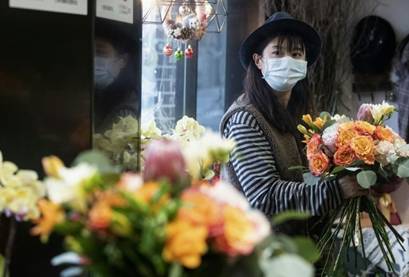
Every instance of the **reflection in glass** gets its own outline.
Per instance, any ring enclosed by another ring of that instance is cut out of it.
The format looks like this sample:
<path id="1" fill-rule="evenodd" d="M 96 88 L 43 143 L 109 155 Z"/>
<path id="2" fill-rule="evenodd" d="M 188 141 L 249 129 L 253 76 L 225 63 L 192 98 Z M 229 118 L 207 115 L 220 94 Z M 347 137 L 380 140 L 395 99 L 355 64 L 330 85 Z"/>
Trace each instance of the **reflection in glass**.
<path id="1" fill-rule="evenodd" d="M 129 115 L 138 119 L 138 102 L 137 83 L 139 79 L 137 76 L 137 40 L 132 37 L 132 25 L 127 26 L 118 24 L 111 22 L 97 21 L 96 26 L 95 55 L 94 65 L 95 93 L 94 97 L 95 109 L 94 125 L 96 133 L 102 133 L 112 128 L 113 123 L 117 122 L 121 117 L 125 117 Z"/>

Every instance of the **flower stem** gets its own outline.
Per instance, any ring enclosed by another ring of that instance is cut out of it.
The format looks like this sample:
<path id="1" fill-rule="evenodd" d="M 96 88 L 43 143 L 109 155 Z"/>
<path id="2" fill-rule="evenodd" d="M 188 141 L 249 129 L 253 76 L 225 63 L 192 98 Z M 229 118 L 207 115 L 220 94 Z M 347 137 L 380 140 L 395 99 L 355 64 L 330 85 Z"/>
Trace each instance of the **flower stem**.
<path id="1" fill-rule="evenodd" d="M 8 239 L 7 238 L 7 243 L 5 251 L 5 258 L 3 272 L 3 277 L 8 277 L 9 273 L 9 269 L 11 261 L 14 243 L 17 227 L 17 223 L 15 218 L 11 217 L 10 221 Z"/>

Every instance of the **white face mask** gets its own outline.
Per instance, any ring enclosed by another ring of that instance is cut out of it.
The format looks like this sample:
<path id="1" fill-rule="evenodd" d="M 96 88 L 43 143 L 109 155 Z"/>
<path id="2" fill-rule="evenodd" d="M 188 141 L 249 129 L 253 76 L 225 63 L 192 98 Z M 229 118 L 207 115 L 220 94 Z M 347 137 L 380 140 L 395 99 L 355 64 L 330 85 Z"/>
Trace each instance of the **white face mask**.
<path id="1" fill-rule="evenodd" d="M 94 71 L 95 85 L 97 89 L 104 89 L 107 87 L 115 80 L 119 73 L 119 70 L 116 70 L 116 61 L 114 58 L 102 57 L 95 57 L 95 69 Z"/>
<path id="2" fill-rule="evenodd" d="M 305 78 L 307 71 L 307 62 L 303 60 L 298 60 L 287 56 L 280 58 L 270 58 L 265 61 L 262 71 L 263 77 L 268 84 L 273 89 L 278 92 L 286 92 L 291 90 L 295 86 L 297 82 Z"/>

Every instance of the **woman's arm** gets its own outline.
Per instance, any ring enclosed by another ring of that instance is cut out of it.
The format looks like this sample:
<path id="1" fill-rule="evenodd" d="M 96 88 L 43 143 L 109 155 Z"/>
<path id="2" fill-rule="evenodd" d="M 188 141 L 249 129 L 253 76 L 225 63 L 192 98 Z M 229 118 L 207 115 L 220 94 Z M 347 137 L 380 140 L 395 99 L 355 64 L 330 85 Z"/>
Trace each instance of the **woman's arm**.
<path id="1" fill-rule="evenodd" d="M 323 215 L 331 209 L 335 209 L 342 201 L 342 197 L 341 192 L 336 182 L 320 182 L 314 185 L 308 185 L 304 183 L 287 181 L 280 179 L 275 160 L 271 147 L 259 126 L 255 118 L 249 112 L 241 111 L 232 116 L 225 130 L 224 136 L 236 140 L 236 147 L 231 156 L 230 160 L 247 199 L 253 207 L 257 208 L 270 215 L 287 210 L 307 211 L 314 215 Z"/>

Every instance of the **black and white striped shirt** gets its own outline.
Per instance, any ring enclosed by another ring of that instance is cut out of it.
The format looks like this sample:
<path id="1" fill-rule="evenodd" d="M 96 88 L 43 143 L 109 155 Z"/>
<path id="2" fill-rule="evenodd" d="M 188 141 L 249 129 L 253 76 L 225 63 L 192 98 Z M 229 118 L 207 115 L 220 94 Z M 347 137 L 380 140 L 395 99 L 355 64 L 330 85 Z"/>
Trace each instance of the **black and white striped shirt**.
<path id="1" fill-rule="evenodd" d="M 321 216 L 331 209 L 335 209 L 342 202 L 341 192 L 336 181 L 320 182 L 314 185 L 307 185 L 306 183 L 289 181 L 282 180 L 276 167 L 276 163 L 272 149 L 266 137 L 260 127 L 255 117 L 250 113 L 246 111 L 238 111 L 231 116 L 224 129 L 224 137 L 235 140 L 236 146 L 230 158 L 233 168 L 244 193 L 251 205 L 269 215 L 275 214 L 287 210 L 293 210 L 309 212 L 312 216 Z"/>

